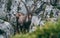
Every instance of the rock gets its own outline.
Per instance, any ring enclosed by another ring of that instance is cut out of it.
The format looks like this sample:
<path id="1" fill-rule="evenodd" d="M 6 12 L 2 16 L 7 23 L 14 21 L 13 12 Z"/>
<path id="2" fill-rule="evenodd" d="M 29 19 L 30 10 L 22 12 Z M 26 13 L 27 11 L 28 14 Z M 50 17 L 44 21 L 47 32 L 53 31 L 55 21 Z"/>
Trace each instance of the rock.
<path id="1" fill-rule="evenodd" d="M 41 19 L 38 19 L 38 16 L 33 16 L 31 22 L 32 20 L 31 24 L 35 25 L 39 25 L 39 23 Z"/>
<path id="2" fill-rule="evenodd" d="M 2 23 L 0 20 L 0 32 L 2 32 L 2 34 L 0 34 L 0 37 L 5 38 L 10 38 L 11 35 L 13 35 L 14 31 L 11 24 L 7 22 L 3 21 Z"/>

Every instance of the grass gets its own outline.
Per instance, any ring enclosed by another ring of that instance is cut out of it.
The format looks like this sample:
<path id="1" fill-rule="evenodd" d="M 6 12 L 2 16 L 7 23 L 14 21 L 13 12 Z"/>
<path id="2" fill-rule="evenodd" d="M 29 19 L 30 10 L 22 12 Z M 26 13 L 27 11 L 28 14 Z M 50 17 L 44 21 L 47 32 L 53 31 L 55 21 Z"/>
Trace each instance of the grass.
<path id="1" fill-rule="evenodd" d="M 17 34 L 11 38 L 33 38 L 37 37 L 33 34 L 28 33 L 26 34 Z"/>
<path id="2" fill-rule="evenodd" d="M 36 31 L 32 32 L 33 33 L 21 34 L 17 34 L 14 36 L 10 38 L 60 38 L 60 18 L 57 22 L 53 22 L 49 21 L 44 24 L 46 25 L 39 27 L 38 25 Z"/>

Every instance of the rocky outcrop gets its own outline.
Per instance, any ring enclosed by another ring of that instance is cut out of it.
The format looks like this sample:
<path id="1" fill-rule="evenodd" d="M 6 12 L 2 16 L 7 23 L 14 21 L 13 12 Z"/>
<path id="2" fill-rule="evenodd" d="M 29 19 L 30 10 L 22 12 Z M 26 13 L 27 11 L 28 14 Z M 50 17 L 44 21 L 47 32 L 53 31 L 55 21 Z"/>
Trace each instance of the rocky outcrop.
<path id="1" fill-rule="evenodd" d="M 4 20 L 6 17 L 7 21 L 9 21 L 9 22 L 13 23 L 13 21 L 16 22 L 16 16 L 15 15 L 16 13 L 21 12 L 26 15 L 27 13 L 33 13 L 34 16 L 34 13 L 37 14 L 40 18 L 45 18 L 46 19 L 46 18 L 50 18 L 51 17 L 51 14 L 53 17 L 57 17 L 58 16 L 58 14 L 60 11 L 58 8 L 60 7 L 59 5 L 60 5 L 60 0 L 57 1 L 57 0 L 0 0 L 0 19 L 3 19 Z M 53 13 L 52 15 L 51 13 Z M 15 20 L 14 20 L 15 17 Z M 58 12 L 58 13 L 57 12 Z M 13 21 L 12 20 L 13 20 Z"/>
<path id="2" fill-rule="evenodd" d="M 13 29 L 11 24 L 0 19 L 0 38 L 10 38 L 11 34 L 12 36 L 14 32 L 14 29 Z"/>

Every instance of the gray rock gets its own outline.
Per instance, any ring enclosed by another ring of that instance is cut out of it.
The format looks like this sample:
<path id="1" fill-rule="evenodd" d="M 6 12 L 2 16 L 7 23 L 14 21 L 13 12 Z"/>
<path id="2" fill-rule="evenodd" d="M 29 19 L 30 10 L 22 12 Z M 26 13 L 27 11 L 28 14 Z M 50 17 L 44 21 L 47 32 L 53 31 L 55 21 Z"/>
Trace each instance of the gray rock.
<path id="1" fill-rule="evenodd" d="M 0 34 L 0 38 L 2 37 L 3 38 L 10 38 L 11 34 L 12 36 L 14 32 L 12 25 L 9 23 L 4 21 L 3 24 L 0 20 L 0 32 L 3 32 Z"/>

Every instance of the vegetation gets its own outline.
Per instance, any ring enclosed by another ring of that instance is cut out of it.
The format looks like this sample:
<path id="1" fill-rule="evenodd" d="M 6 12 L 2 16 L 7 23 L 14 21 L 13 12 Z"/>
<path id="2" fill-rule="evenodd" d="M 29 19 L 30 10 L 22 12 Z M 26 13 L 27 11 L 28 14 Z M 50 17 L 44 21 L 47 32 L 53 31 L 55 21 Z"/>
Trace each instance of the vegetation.
<path id="1" fill-rule="evenodd" d="M 12 37 L 13 38 L 60 38 L 60 20 L 56 21 L 58 22 L 49 22 L 51 21 L 46 22 L 44 26 L 39 26 L 41 27 L 36 26 L 38 27 L 37 30 L 31 33 L 23 34 L 18 35 L 20 34 L 18 34 Z"/>

